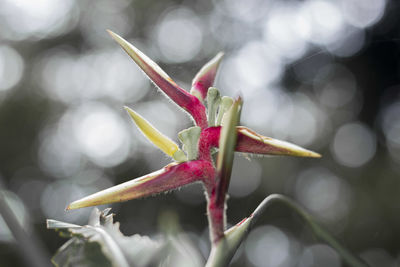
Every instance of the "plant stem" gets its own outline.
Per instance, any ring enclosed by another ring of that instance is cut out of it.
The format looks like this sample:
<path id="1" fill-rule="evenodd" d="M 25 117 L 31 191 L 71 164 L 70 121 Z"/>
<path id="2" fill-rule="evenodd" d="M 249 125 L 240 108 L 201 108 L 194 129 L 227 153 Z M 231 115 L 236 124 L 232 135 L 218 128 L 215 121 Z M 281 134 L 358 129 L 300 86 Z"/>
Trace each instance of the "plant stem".
<path id="1" fill-rule="evenodd" d="M 331 234 L 322 227 L 316 223 L 315 219 L 303 208 L 294 201 L 287 197 L 279 194 L 272 194 L 264 199 L 256 209 L 250 216 L 231 228 L 225 232 L 224 237 L 220 239 L 217 243 L 213 245 L 206 267 L 216 267 L 227 266 L 240 244 L 254 226 L 257 221 L 270 205 L 277 203 L 281 203 L 288 207 L 297 214 L 308 224 L 315 235 L 321 240 L 328 244 L 337 251 L 347 265 L 353 267 L 368 267 L 368 265 L 361 259 L 354 255 L 337 241 Z"/>
<path id="2" fill-rule="evenodd" d="M 207 211 L 210 233 L 210 238 L 212 246 L 213 247 L 224 235 L 224 231 L 226 227 L 226 218 L 224 206 L 220 207 L 215 205 L 216 203 L 216 198 L 214 193 L 210 198 L 206 198 L 208 199 Z"/>
<path id="3" fill-rule="evenodd" d="M 218 154 L 216 172 L 214 187 L 212 189 L 208 194 L 208 212 L 210 231 L 210 235 L 212 243 L 212 247 L 216 245 L 220 239 L 224 237 L 224 232 L 226 228 L 226 197 L 231 175 L 237 138 L 237 134 L 236 127 L 239 121 L 242 102 L 241 98 L 238 97 L 227 114 L 226 123 L 222 128 L 219 143 L 220 150 Z"/>

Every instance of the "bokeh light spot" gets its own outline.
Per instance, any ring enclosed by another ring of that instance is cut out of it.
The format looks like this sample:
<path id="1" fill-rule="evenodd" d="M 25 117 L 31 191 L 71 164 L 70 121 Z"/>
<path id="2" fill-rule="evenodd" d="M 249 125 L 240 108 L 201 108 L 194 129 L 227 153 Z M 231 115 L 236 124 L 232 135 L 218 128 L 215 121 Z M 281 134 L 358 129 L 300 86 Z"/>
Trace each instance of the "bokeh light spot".
<path id="1" fill-rule="evenodd" d="M 130 144 L 125 123 L 122 120 L 114 111 L 105 105 L 100 103 L 86 103 L 85 105 L 78 108 L 74 111 L 74 115 L 73 124 L 75 136 L 83 152 L 96 163 L 104 167 L 110 167 L 118 164 L 125 160 L 128 155 Z"/>
<path id="2" fill-rule="evenodd" d="M 304 250 L 299 262 L 299 267 L 317 267 L 321 266 L 328 267 L 341 267 L 341 261 L 338 255 L 335 250 L 330 247 L 326 245 L 320 244 L 316 244 L 318 245 L 313 245 L 308 247 Z"/>
<path id="3" fill-rule="evenodd" d="M 386 4 L 386 0 L 346 0 L 341 2 L 341 9 L 347 22 L 355 26 L 360 28 L 364 28 L 370 26 L 374 24 L 381 19 L 382 15 L 383 16 Z"/>
<path id="4" fill-rule="evenodd" d="M 247 258 L 250 262 L 256 266 L 268 266 L 273 267 L 284 266 L 284 263 L 289 260 L 290 254 L 290 243 L 289 239 L 286 234 L 279 229 L 273 226 L 263 226 L 255 229 L 251 231 L 246 241 L 245 246 L 245 251 Z"/>
<path id="5" fill-rule="evenodd" d="M 324 105 L 330 108 L 339 108 L 347 104 L 352 101 L 356 94 L 357 89 L 357 85 L 354 76 L 347 68 L 342 65 L 336 64 L 331 64 L 321 69 L 319 75 L 322 76 L 327 76 L 324 80 L 324 82 L 319 82 L 315 83 L 315 89 L 320 102 Z"/>
<path id="6" fill-rule="evenodd" d="M 67 221 L 73 223 L 87 223 L 86 219 L 92 209 L 91 208 L 74 210 L 65 213 L 65 209 L 69 203 L 76 200 L 84 197 L 92 193 L 93 189 L 91 191 L 89 188 L 72 184 L 68 182 L 61 181 L 57 181 L 47 185 L 43 192 L 40 196 L 40 205 L 43 212 L 46 217 L 62 221 Z"/>
<path id="7" fill-rule="evenodd" d="M 311 26 L 311 33 L 308 40 L 309 42 L 314 43 L 321 45 L 326 45 L 336 41 L 341 37 L 338 34 L 344 26 L 344 23 L 342 15 L 335 2 L 322 0 L 313 0 L 311 1 L 306 1 L 302 11 L 304 15 L 303 16 L 308 19 Z"/>
<path id="8" fill-rule="evenodd" d="M 269 42 L 273 46 L 269 49 L 270 53 L 279 53 L 281 57 L 295 60 L 296 59 L 301 57 L 306 51 L 307 45 L 303 37 L 309 32 L 309 26 L 303 18 L 297 13 L 298 5 L 290 5 L 286 4 L 274 9 L 268 17 L 264 32 L 264 38 L 268 44 Z"/>
<path id="9" fill-rule="evenodd" d="M 389 152 L 391 156 L 396 162 L 400 162 L 400 115 L 399 117 L 400 111 L 400 102 L 398 101 L 386 108 L 383 112 L 381 124 L 386 140 L 386 144 L 388 148 Z"/>
<path id="10" fill-rule="evenodd" d="M 365 164 L 372 159 L 375 154 L 376 150 L 376 140 L 375 136 L 368 127 L 360 123 L 349 123 L 342 126 L 337 130 L 331 148 L 331 150 L 337 162 L 345 166 L 356 168 L 361 166 Z"/>
<path id="11" fill-rule="evenodd" d="M 262 171 L 261 167 L 257 159 L 249 160 L 242 156 L 236 157 L 232 172 L 232 177 L 230 183 L 228 194 L 234 197 L 244 197 L 252 193 L 257 189 L 260 184 Z"/>
<path id="12" fill-rule="evenodd" d="M 197 55 L 201 48 L 203 36 L 201 21 L 197 17 L 190 9 L 176 9 L 167 13 L 161 21 L 156 29 L 157 40 L 158 46 L 163 56 L 164 61 L 174 63 L 189 61 Z"/>
<path id="13" fill-rule="evenodd" d="M 296 198 L 305 206 L 319 216 L 327 220 L 336 221 L 346 216 L 349 211 L 351 198 L 350 189 L 344 181 L 327 170 L 322 168 L 313 168 L 302 172 L 297 179 L 295 189 Z"/>
<path id="14" fill-rule="evenodd" d="M 72 11 L 75 1 L 73 0 L 64 1 L 42 0 L 31 1 L 29 0 L 6 0 L 1 3 L 2 10 L 0 14 L 4 15 L 5 21 L 9 28 L 5 27 L 6 30 L 5 35 L 12 40 L 19 40 L 31 37 L 40 38 L 45 37 L 48 35 L 57 35 L 61 33 L 68 27 L 67 22 L 71 22 Z"/>
<path id="15" fill-rule="evenodd" d="M 7 90 L 15 86 L 21 79 L 23 75 L 24 65 L 24 61 L 20 54 L 16 50 L 11 47 L 7 46 L 0 46 L 0 92 Z"/>

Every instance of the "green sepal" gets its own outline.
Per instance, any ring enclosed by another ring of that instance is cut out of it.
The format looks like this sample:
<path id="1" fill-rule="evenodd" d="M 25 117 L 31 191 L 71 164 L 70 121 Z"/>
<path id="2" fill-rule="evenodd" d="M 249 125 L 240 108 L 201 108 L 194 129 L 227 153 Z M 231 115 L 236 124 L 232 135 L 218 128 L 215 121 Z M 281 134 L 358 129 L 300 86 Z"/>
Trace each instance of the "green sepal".
<path id="1" fill-rule="evenodd" d="M 193 160 L 197 159 L 198 155 L 198 144 L 200 136 L 201 131 L 201 127 L 196 126 L 183 130 L 177 134 L 179 135 L 178 136 L 183 145 L 183 149 L 187 154 L 187 160 Z"/>
<path id="2" fill-rule="evenodd" d="M 179 163 L 184 162 L 188 160 L 186 155 L 185 154 L 182 150 L 179 150 L 175 152 L 172 156 L 175 161 Z"/>
<path id="3" fill-rule="evenodd" d="M 227 96 L 223 96 L 221 99 L 221 101 L 219 109 L 217 118 L 216 125 L 221 125 L 222 123 L 223 118 L 225 114 L 231 107 L 233 103 L 233 99 L 232 98 Z"/>
<path id="4" fill-rule="evenodd" d="M 210 127 L 215 126 L 216 126 L 216 116 L 217 110 L 220 104 L 221 100 L 220 94 L 218 90 L 214 87 L 210 87 L 208 90 L 207 95 L 207 110 L 208 120 L 208 124 Z"/>

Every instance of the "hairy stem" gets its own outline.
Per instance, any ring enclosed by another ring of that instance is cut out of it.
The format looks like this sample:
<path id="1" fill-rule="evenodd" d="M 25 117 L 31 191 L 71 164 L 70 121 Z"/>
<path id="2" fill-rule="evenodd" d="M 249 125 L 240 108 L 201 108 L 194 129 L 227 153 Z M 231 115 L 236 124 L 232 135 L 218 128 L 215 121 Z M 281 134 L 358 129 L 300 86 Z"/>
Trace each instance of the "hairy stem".
<path id="1" fill-rule="evenodd" d="M 207 211 L 210 233 L 210 238 L 212 246 L 218 242 L 224 235 L 224 231 L 226 227 L 226 223 L 225 208 L 224 206 L 216 206 L 216 198 L 214 193 L 211 197 L 212 198 L 207 198 L 208 200 Z"/>

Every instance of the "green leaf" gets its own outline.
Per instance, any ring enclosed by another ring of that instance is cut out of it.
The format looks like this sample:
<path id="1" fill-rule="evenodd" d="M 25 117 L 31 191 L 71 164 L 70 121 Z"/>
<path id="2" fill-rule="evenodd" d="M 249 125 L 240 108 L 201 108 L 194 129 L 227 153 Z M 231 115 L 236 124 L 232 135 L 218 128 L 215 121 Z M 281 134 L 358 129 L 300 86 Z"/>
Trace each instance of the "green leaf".
<path id="1" fill-rule="evenodd" d="M 208 267 L 212 267 L 227 266 L 240 244 L 257 221 L 270 205 L 274 203 L 280 203 L 289 208 L 301 217 L 304 221 L 311 229 L 317 238 L 325 242 L 337 251 L 347 265 L 353 267 L 365 267 L 369 266 L 343 246 L 327 231 L 324 228 L 317 224 L 316 220 L 303 208 L 294 201 L 287 197 L 279 194 L 272 194 L 263 200 L 256 210 L 252 213 L 250 217 L 246 218 L 236 225 L 227 230 L 224 238 L 220 240 L 211 253 L 206 265 Z"/>
<path id="2" fill-rule="evenodd" d="M 83 238 L 73 237 L 62 246 L 55 254 L 52 259 L 52 263 L 56 266 L 72 266 L 103 267 L 114 266 L 110 260 L 102 253 L 102 249 L 100 244 L 95 242 L 86 242 Z"/>
<path id="3" fill-rule="evenodd" d="M 50 229 L 62 230 L 62 233 L 68 232 L 71 239 L 60 248 L 53 258 L 53 262 L 58 266 L 124 266 L 147 266 L 163 248 L 164 244 L 153 241 L 146 237 L 135 235 L 128 237 L 124 236 L 119 230 L 119 223 L 113 223 L 112 213 L 108 216 L 109 208 L 102 212 L 95 208 L 90 216 L 89 225 L 81 226 L 60 222 L 53 220 L 48 220 L 47 224 Z"/>
<path id="4" fill-rule="evenodd" d="M 96 207 L 90 217 L 88 225 L 82 226 L 51 220 L 47 220 L 48 228 L 57 230 L 65 237 L 72 237 L 58 250 L 51 261 L 57 266 L 83 266 L 81 267 L 108 266 L 124 267 L 133 266 L 137 267 L 154 266 L 174 266 L 168 263 L 179 262 L 183 262 L 188 263 L 187 266 L 193 266 L 197 267 L 202 266 L 199 262 L 198 258 L 188 257 L 188 251 L 193 252 L 189 255 L 195 255 L 193 251 L 197 251 L 181 234 L 174 236 L 161 236 L 159 240 L 155 241 L 146 236 L 141 236 L 137 234 L 130 236 L 124 236 L 119 229 L 119 223 L 113 223 L 113 214 L 108 214 L 111 209 L 107 209 L 101 212 Z"/>
<path id="5" fill-rule="evenodd" d="M 79 228 L 83 227 L 75 224 L 72 224 L 58 221 L 56 220 L 48 219 L 46 222 L 47 224 L 47 228 L 50 229 L 57 229 L 61 230 L 62 229 L 75 228 Z"/>

